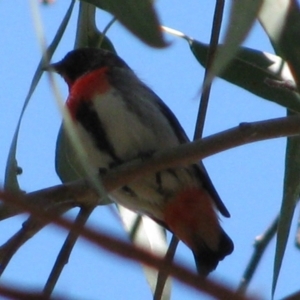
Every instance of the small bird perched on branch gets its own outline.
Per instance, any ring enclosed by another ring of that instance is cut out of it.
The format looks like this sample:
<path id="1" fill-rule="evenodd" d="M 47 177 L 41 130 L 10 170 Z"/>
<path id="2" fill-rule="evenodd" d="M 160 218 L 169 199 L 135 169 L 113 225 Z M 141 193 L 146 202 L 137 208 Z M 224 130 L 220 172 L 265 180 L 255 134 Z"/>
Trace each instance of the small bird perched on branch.
<path id="1" fill-rule="evenodd" d="M 50 65 L 51 69 L 60 74 L 68 84 L 69 94 L 66 104 L 80 139 L 87 152 L 92 167 L 98 174 L 102 170 L 109 169 L 137 158 L 147 158 L 157 151 L 170 148 L 190 141 L 175 116 L 159 97 L 139 79 L 126 63 L 119 57 L 113 53 L 101 49 L 85 48 L 71 51 L 60 61 Z M 134 211 L 147 215 L 172 232 L 192 250 L 194 255 L 198 272 L 205 276 L 215 269 L 219 261 L 233 251 L 233 244 L 231 240 L 220 226 L 217 214 L 217 209 L 226 217 L 230 216 L 210 180 L 203 166 L 199 163 L 171 168 L 139 179 L 111 193 L 116 202 Z"/>

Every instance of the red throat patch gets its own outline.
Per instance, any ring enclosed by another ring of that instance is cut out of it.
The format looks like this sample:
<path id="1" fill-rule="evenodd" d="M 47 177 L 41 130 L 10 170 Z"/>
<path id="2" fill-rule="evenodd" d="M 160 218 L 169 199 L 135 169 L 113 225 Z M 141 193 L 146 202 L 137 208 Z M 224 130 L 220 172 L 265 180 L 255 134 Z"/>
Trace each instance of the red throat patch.
<path id="1" fill-rule="evenodd" d="M 91 101 L 93 97 L 97 94 L 103 94 L 107 92 L 110 88 L 110 83 L 108 82 L 107 75 L 108 67 L 102 67 L 86 74 L 77 79 L 74 83 L 70 85 L 70 89 L 68 98 L 66 104 L 73 119 L 75 118 L 78 107 L 81 101 Z"/>

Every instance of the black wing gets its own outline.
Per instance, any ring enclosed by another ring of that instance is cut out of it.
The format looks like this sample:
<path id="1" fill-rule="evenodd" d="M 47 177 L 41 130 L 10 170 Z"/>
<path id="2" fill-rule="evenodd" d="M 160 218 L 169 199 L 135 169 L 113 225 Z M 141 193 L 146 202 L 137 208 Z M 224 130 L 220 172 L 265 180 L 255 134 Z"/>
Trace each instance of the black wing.
<path id="1" fill-rule="evenodd" d="M 204 186 L 210 194 L 215 202 L 216 206 L 222 215 L 226 217 L 230 217 L 230 214 L 226 207 L 222 201 L 213 184 L 201 160 L 199 163 L 194 165 L 202 181 Z M 174 114 L 167 106 L 152 90 L 145 86 L 145 87 L 155 98 L 158 106 L 160 110 L 165 116 L 168 120 L 172 127 L 174 129 L 180 143 L 186 143 L 190 141 L 186 134 L 184 130 Z"/>

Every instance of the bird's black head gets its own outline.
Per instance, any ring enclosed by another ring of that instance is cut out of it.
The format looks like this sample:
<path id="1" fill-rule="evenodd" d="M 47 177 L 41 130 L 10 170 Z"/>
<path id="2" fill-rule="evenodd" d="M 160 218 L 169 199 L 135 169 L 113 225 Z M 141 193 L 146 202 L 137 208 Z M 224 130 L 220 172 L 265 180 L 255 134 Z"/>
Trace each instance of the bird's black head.
<path id="1" fill-rule="evenodd" d="M 80 77 L 84 74 L 90 71 L 103 67 L 111 67 L 128 68 L 127 64 L 119 57 L 115 54 L 106 50 L 94 48 L 80 48 L 82 49 L 77 49 L 70 52 L 60 61 L 56 63 L 51 64 L 50 67 L 64 78 L 68 83 L 68 84 L 72 84 L 76 79 Z"/>

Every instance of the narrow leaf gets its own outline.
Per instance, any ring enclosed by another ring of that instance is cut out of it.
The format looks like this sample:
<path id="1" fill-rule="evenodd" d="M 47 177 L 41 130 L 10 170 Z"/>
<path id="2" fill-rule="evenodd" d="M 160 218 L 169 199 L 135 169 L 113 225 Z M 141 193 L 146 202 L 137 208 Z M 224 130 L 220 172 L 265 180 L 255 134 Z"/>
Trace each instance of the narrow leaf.
<path id="1" fill-rule="evenodd" d="M 277 53 L 278 53 L 288 62 L 298 86 L 300 83 L 300 59 L 299 55 L 300 47 L 300 41 L 299 37 L 300 31 L 300 10 L 298 2 L 295 0 L 265 0 L 259 18 L 261 23 L 269 37 Z"/>
<path id="2" fill-rule="evenodd" d="M 260 22 L 264 29 L 267 33 L 270 39 L 274 44 L 274 48 L 279 42 L 283 32 L 291 1 L 289 0 L 265 0 L 262 6 L 258 17 Z"/>
<path id="3" fill-rule="evenodd" d="M 210 70 L 210 74 L 207 79 L 207 82 L 210 82 L 214 76 L 218 75 L 221 72 L 234 56 L 238 50 L 240 45 L 244 40 L 251 28 L 257 16 L 263 0 L 254 0 L 250 1 L 246 0 L 233 0 L 232 3 L 229 19 L 224 42 L 224 46 L 218 49 L 214 60 Z"/>
<path id="4" fill-rule="evenodd" d="M 27 106 L 43 73 L 44 59 L 42 58 L 38 66 L 34 75 L 27 95 L 25 99 L 24 103 L 17 125 L 13 138 L 10 149 L 7 161 L 5 176 L 5 184 L 4 182 L 5 189 L 16 191 L 19 191 L 20 189 L 17 178 L 17 172 L 18 168 L 16 156 L 18 136 L 23 116 Z M 47 57 L 50 58 L 53 54 L 63 35 L 67 25 L 70 19 L 75 2 L 75 0 L 73 0 L 70 5 L 54 38 L 52 42 L 47 50 Z"/>
<path id="5" fill-rule="evenodd" d="M 105 10 L 109 12 L 117 18 L 123 25 L 144 42 L 151 46 L 156 47 L 164 47 L 168 44 L 164 41 L 159 25 L 159 21 L 156 13 L 154 9 L 152 1 L 146 0 L 129 0 L 125 1 L 121 0 L 81 0 L 89 3 L 94 5 L 99 8 Z"/>
<path id="6" fill-rule="evenodd" d="M 294 111 L 300 112 L 300 95 L 291 89 L 276 86 L 277 81 L 294 85 L 294 80 L 287 64 L 278 56 L 268 53 L 244 47 L 240 47 L 234 57 L 221 73 L 218 76 L 229 82 L 241 87 L 258 96 L 278 104 Z M 205 67 L 208 49 L 208 45 L 199 42 L 186 37 L 189 43 L 192 51 L 199 62 L 199 63 Z"/>
<path id="7" fill-rule="evenodd" d="M 78 23 L 74 48 L 92 47 L 106 49 L 112 52 L 116 52 L 113 45 L 110 40 L 97 29 L 96 22 L 95 18 L 96 18 L 95 6 L 86 2 L 80 2 L 78 19 L 77 23 Z"/>
<path id="8" fill-rule="evenodd" d="M 67 133 L 64 125 L 62 124 L 58 134 L 56 145 L 55 165 L 56 171 L 58 175 L 63 183 L 76 180 L 85 177 L 86 173 L 80 158 L 79 158 L 77 153 L 76 146 L 74 147 Z M 84 2 L 80 2 L 79 12 L 78 16 L 76 37 L 75 44 L 74 48 L 91 47 L 97 47 L 99 42 L 102 35 L 96 27 L 95 14 L 95 6 Z"/>
<path id="9" fill-rule="evenodd" d="M 300 11 L 299 6 L 296 0 L 265 0 L 261 11 L 259 17 L 260 22 L 268 35 L 276 51 L 287 61 L 298 87 L 300 82 L 300 62 L 299 57 L 300 43 L 299 39 L 300 29 Z M 272 295 L 274 295 L 282 263 L 285 251 L 290 230 L 291 223 L 296 203 L 299 198 L 300 186 L 300 137 L 294 137 L 288 139 L 287 143 L 285 165 L 284 187 L 280 218 L 279 217 L 278 231 L 274 264 L 272 290 Z"/>
<path id="10" fill-rule="evenodd" d="M 275 256 L 273 276 L 272 295 L 274 295 L 285 251 L 290 231 L 291 224 L 296 204 L 299 198 L 300 188 L 300 137 L 294 137 L 288 138 L 286 150 L 285 172 L 284 177 L 284 189 L 279 221 L 278 228 L 276 249 Z"/>
<path id="11" fill-rule="evenodd" d="M 59 132 L 56 145 L 56 152 L 55 163 L 56 171 L 62 182 L 66 182 L 78 179 L 83 177 L 88 179 L 91 184 L 99 194 L 101 201 L 98 202 L 99 205 L 103 205 L 111 203 L 111 202 L 102 183 L 101 179 L 89 162 L 88 154 L 84 146 L 81 142 L 77 132 L 74 127 L 68 111 L 63 104 L 56 85 L 52 77 L 53 76 L 50 72 L 50 83 L 58 105 L 61 109 L 64 120 Z M 79 10 L 79 16 L 77 24 L 77 31 L 75 43 L 75 47 L 90 47 L 94 46 L 94 40 L 96 28 L 95 23 L 95 7 L 87 3 L 81 3 Z"/>
<path id="12" fill-rule="evenodd" d="M 149 218 L 145 216 L 141 216 L 121 206 L 118 206 L 119 212 L 122 219 L 125 230 L 128 232 L 130 237 L 134 244 L 151 251 L 157 255 L 164 256 L 167 250 L 167 246 L 165 230 L 160 226 Z M 156 286 L 158 274 L 158 271 L 152 268 L 147 267 L 143 266 L 144 271 L 149 285 L 153 294 L 154 294 Z M 171 281 L 167 280 L 162 296 L 162 300 L 166 300 L 170 299 L 171 289 Z"/>

